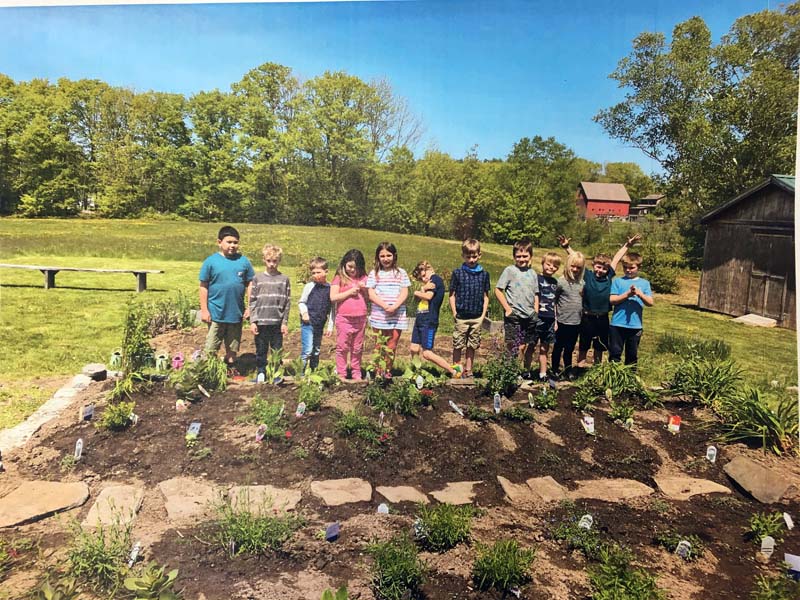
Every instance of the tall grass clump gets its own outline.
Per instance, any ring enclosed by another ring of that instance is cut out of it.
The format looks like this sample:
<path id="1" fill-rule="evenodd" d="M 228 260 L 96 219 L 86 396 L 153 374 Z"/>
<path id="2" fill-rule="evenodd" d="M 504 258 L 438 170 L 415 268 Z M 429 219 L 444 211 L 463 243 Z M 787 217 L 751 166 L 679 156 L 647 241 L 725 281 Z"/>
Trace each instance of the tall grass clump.
<path id="1" fill-rule="evenodd" d="M 731 354 L 731 345 L 720 339 L 697 339 L 670 333 L 657 334 L 656 343 L 656 350 L 658 354 L 671 353 L 683 357 L 698 357 L 710 360 L 726 360 L 730 358 Z"/>
<path id="2" fill-rule="evenodd" d="M 122 523 L 118 515 L 109 525 L 98 524 L 95 528 L 83 528 L 77 521 L 69 525 L 73 535 L 67 553 L 70 575 L 88 583 L 93 589 L 109 591 L 113 594 L 120 587 L 128 570 L 127 563 L 129 553 L 131 549 L 131 525 Z"/>
<path id="3" fill-rule="evenodd" d="M 798 425 L 798 407 L 796 399 L 785 396 L 776 400 L 774 409 L 770 407 L 767 395 L 758 389 L 748 387 L 731 397 L 721 399 L 716 410 L 721 422 L 719 426 L 724 431 L 719 437 L 720 441 L 728 443 L 740 441 L 760 443 L 763 450 L 769 450 L 779 455 L 797 451 Z"/>
<path id="4" fill-rule="evenodd" d="M 367 550 L 373 559 L 373 584 L 377 597 L 383 600 L 404 600 L 408 598 L 417 598 L 419 594 L 419 589 L 424 581 L 426 571 L 426 567 L 418 556 L 416 545 L 406 536 L 397 536 L 389 540 L 371 544 Z"/>
<path id="5" fill-rule="evenodd" d="M 645 570 L 636 568 L 631 564 L 632 556 L 630 552 L 616 545 L 605 546 L 600 550 L 599 563 L 589 569 L 589 580 L 592 590 L 591 599 L 596 600 L 661 600 L 665 597 L 665 593 L 657 587 L 655 577 Z"/>
<path id="6" fill-rule="evenodd" d="M 477 587 L 481 590 L 486 590 L 494 588 L 502 592 L 506 592 L 513 588 L 518 587 L 530 580 L 530 568 L 535 556 L 535 549 L 522 549 L 516 541 L 507 539 L 498 541 L 490 546 L 478 544 L 478 555 L 473 566 L 472 577 Z"/>
<path id="7" fill-rule="evenodd" d="M 443 552 L 452 548 L 461 543 L 469 543 L 472 519 L 475 514 L 475 509 L 468 505 L 458 506 L 445 503 L 432 506 L 422 504 L 418 506 L 414 528 L 418 542 L 424 549 L 436 552 Z"/>
<path id="8" fill-rule="evenodd" d="M 659 405 L 658 399 L 647 390 L 642 380 L 637 374 L 634 366 L 616 362 L 606 362 L 592 367 L 577 384 L 576 391 L 572 401 L 573 406 L 579 410 L 591 410 L 595 402 L 602 399 L 613 400 L 628 400 L 636 402 L 645 408 L 649 408 Z"/>
<path id="9" fill-rule="evenodd" d="M 231 557 L 243 554 L 255 555 L 264 553 L 269 550 L 275 551 L 280 550 L 282 546 L 305 522 L 302 516 L 285 512 L 273 512 L 267 505 L 267 500 L 260 507 L 252 508 L 246 495 L 235 507 L 229 499 L 220 501 L 216 506 L 215 534 L 214 538 L 218 545 Z"/>
<path id="10" fill-rule="evenodd" d="M 693 356 L 683 360 L 678 364 L 669 384 L 670 391 L 676 396 L 714 408 L 718 410 L 720 402 L 735 395 L 742 379 L 742 372 L 733 360 L 714 360 L 697 356 Z"/>

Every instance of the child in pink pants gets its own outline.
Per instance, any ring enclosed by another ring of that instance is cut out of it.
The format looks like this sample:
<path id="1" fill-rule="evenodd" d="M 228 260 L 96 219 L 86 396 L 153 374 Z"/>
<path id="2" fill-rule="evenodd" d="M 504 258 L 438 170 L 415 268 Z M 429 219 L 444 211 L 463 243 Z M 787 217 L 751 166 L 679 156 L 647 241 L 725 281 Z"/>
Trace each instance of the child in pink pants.
<path id="1" fill-rule="evenodd" d="M 364 256 L 358 249 L 348 250 L 341 260 L 330 288 L 330 298 L 336 307 L 335 325 L 337 333 L 336 348 L 336 367 L 338 375 L 343 379 L 347 378 L 348 352 L 350 355 L 351 376 L 353 380 L 362 380 L 361 361 L 367 316 L 367 290 L 365 286 L 367 278 Z"/>

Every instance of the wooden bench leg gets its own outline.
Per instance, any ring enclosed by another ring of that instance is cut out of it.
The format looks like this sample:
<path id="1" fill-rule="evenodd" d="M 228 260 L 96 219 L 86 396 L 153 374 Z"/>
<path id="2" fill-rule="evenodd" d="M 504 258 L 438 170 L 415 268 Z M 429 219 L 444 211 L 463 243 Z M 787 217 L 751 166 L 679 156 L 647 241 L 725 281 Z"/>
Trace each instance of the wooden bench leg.
<path id="1" fill-rule="evenodd" d="M 59 270 L 40 270 L 44 275 L 44 288 L 47 289 L 55 288 L 55 277 Z"/>
<path id="2" fill-rule="evenodd" d="M 146 283 L 147 274 L 142 272 L 135 272 L 134 274 L 137 279 L 137 292 L 141 293 L 145 291 L 147 287 L 147 281 Z"/>

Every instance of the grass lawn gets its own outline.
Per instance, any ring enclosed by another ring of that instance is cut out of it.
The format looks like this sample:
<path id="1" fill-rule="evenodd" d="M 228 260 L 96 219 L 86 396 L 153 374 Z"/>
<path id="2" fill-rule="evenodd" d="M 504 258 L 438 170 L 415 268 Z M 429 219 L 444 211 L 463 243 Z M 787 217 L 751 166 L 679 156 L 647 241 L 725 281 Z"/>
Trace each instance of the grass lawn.
<path id="1" fill-rule="evenodd" d="M 127 302 L 159 300 L 181 292 L 196 298 L 199 263 L 216 249 L 215 241 L 218 224 L 175 221 L 44 220 L 2 219 L 0 223 L 0 254 L 5 262 L 63 266 L 161 269 L 165 274 L 149 276 L 147 293 L 135 294 L 135 278 L 130 274 L 58 273 L 54 290 L 43 290 L 43 275 L 37 271 L 0 269 L 0 343 L 5 350 L 0 370 L 0 428 L 11 426 L 35 410 L 61 383 L 88 362 L 105 362 L 113 349 L 120 345 L 124 315 Z M 761 384 L 776 380 L 782 385 L 795 385 L 797 377 L 795 333 L 787 330 L 752 328 L 732 323 L 729 317 L 695 310 L 699 275 L 689 273 L 682 278 L 683 291 L 676 295 L 658 295 L 654 307 L 645 311 L 645 332 L 641 348 L 641 373 L 649 383 L 659 383 L 669 375 L 669 363 L 677 358 L 653 355 L 657 333 L 669 333 L 725 340 L 732 348 L 732 354 L 753 382 Z M 355 246 L 363 250 L 369 266 L 376 245 L 385 238 L 397 244 L 401 266 L 410 271 L 418 260 L 427 259 L 440 271 L 460 265 L 460 242 L 364 230 L 241 224 L 242 249 L 257 269 L 261 268 L 260 248 L 269 241 L 285 248 L 282 270 L 292 278 L 295 304 L 302 285 L 295 283 L 295 267 L 317 254 L 328 258 L 332 273 L 345 251 Z M 485 243 L 482 262 L 495 282 L 503 268 L 512 262 L 509 247 Z M 298 328 L 297 309 L 293 309 L 289 330 Z M 450 331 L 449 319 L 442 318 L 442 332 Z M 536 249 L 535 266 L 543 249 Z"/>

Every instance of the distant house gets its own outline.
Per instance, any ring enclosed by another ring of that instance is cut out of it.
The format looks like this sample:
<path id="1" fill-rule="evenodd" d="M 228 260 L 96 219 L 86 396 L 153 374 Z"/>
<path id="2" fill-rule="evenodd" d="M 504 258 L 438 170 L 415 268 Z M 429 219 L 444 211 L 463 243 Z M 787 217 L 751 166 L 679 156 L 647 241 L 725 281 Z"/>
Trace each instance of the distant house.
<path id="1" fill-rule="evenodd" d="M 773 175 L 704 216 L 701 221 L 706 227 L 703 268 L 698 303 L 703 308 L 735 316 L 752 313 L 775 319 L 779 326 L 796 330 L 795 304 L 794 204 L 795 176 Z"/>
<path id="2" fill-rule="evenodd" d="M 631 221 L 636 221 L 652 212 L 664 198 L 665 194 L 651 194 L 640 200 L 635 206 L 630 206 L 628 220 Z"/>
<path id="3" fill-rule="evenodd" d="M 624 219 L 629 215 L 630 198 L 624 184 L 610 183 L 580 182 L 576 196 L 576 203 L 580 214 L 583 219 L 595 218 L 599 217 L 613 219 Z"/>

